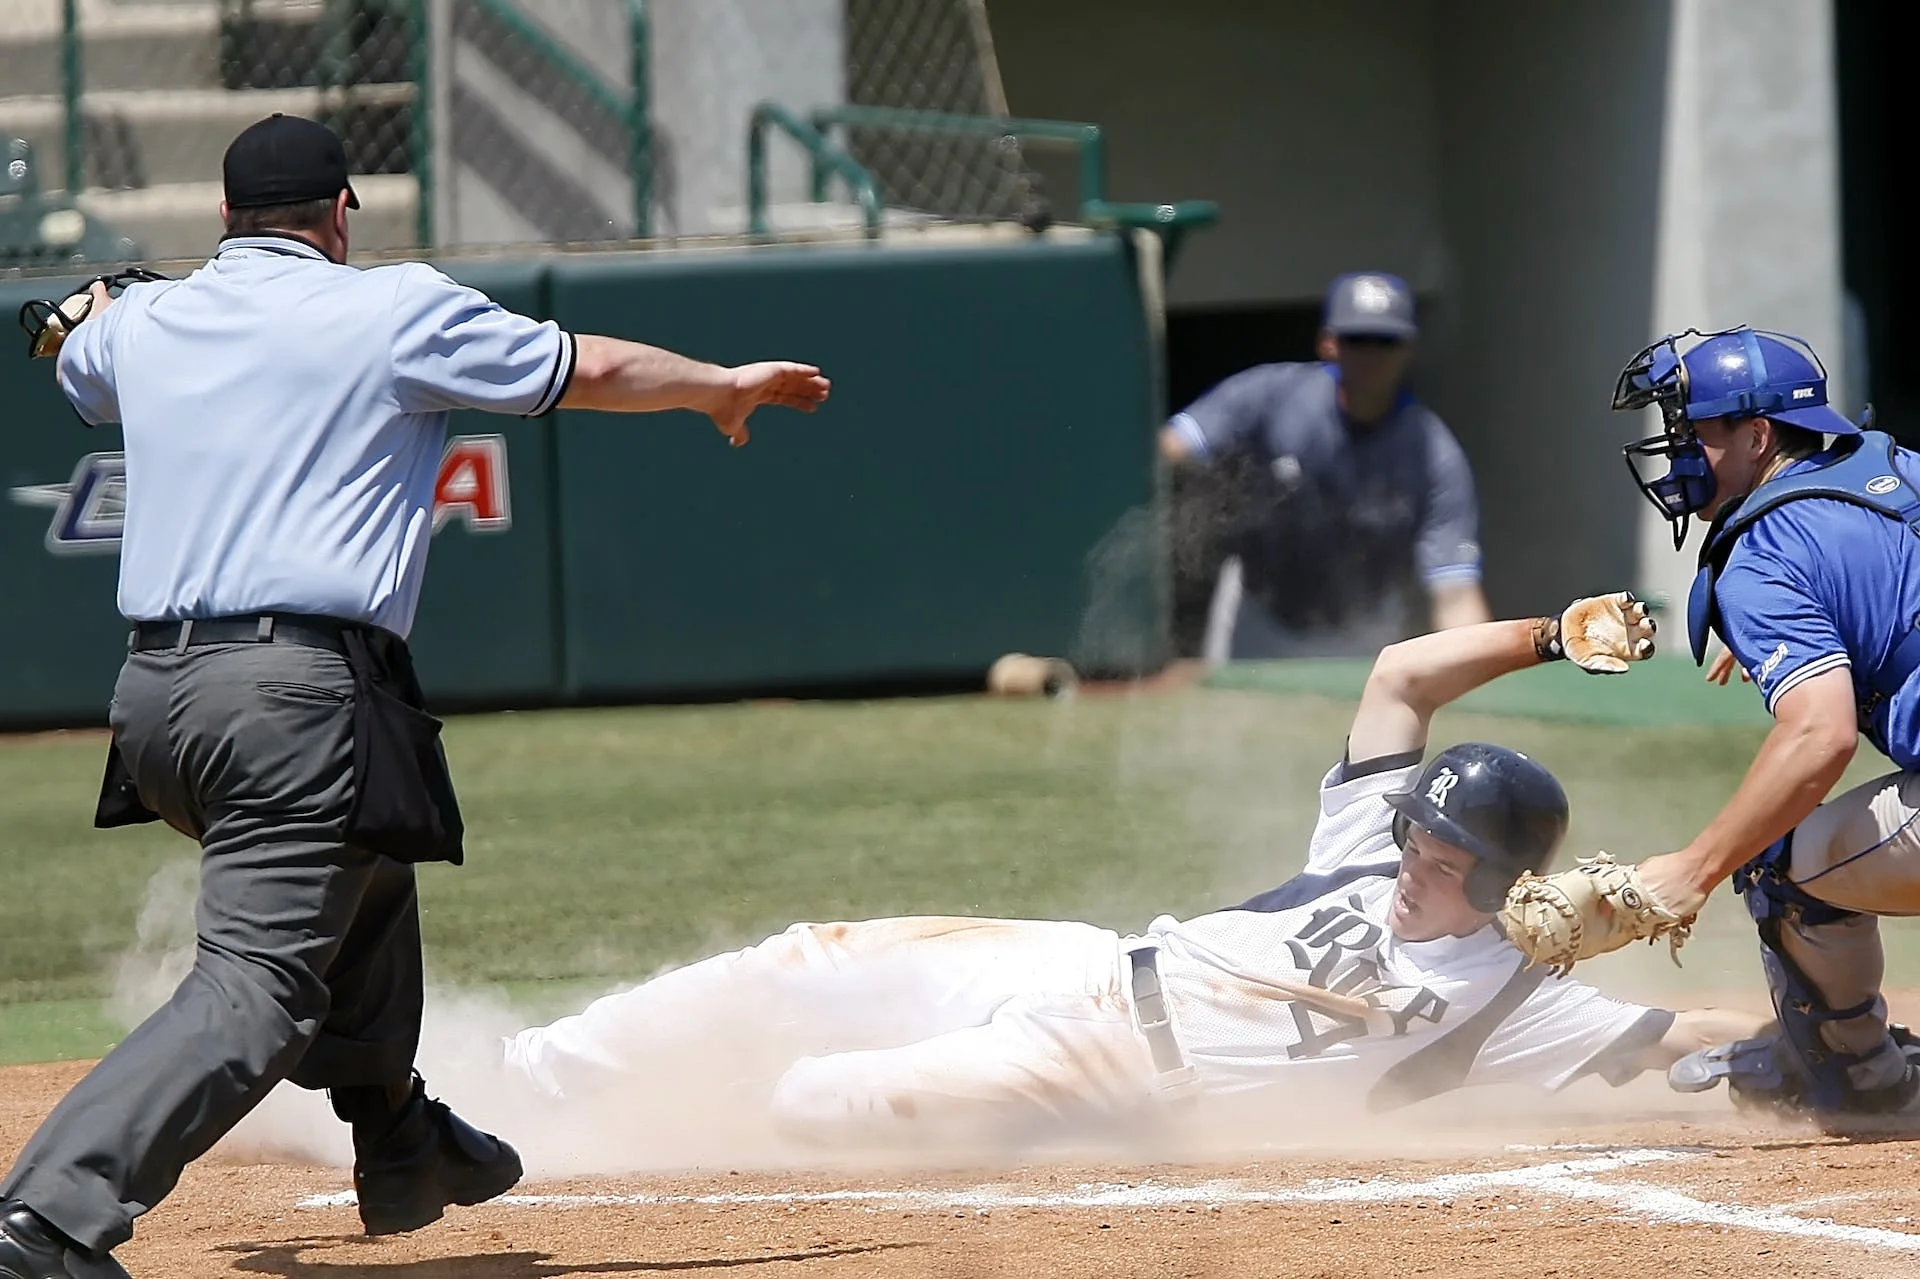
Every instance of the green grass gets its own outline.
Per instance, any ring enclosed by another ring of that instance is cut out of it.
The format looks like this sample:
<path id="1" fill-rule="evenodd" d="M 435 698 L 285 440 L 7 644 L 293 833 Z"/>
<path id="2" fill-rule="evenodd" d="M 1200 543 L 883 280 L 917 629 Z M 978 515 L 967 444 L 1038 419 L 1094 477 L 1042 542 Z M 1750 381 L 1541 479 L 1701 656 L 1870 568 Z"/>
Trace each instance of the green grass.
<path id="1" fill-rule="evenodd" d="M 1731 688 L 1710 684 L 1690 659 L 1671 655 L 1636 665 L 1626 676 L 1568 678 L 1568 669 L 1547 664 L 1508 675 L 1466 695 L 1459 703 L 1460 710 L 1554 721 L 1644 728 L 1652 726 L 1766 726 L 1770 721 L 1760 696 L 1736 680 Z M 1232 662 L 1209 673 L 1206 682 L 1210 687 L 1357 698 L 1373 666 L 1367 658 Z"/>
<path id="2" fill-rule="evenodd" d="M 118 1041 L 125 1030 L 98 998 L 90 998 L 0 1005 L 0 1066 L 22 1063 L 91 1058 L 101 1056 Z"/>
<path id="3" fill-rule="evenodd" d="M 1224 690 L 1044 703 L 971 699 L 494 714 L 453 719 L 447 737 L 470 828 L 467 866 L 422 868 L 422 896 L 429 967 L 437 983 L 503 992 L 530 1016 L 551 1015 L 592 991 L 805 921 L 933 912 L 1085 919 L 1124 930 L 1237 902 L 1297 870 L 1314 816 L 1314 785 L 1341 747 L 1352 704 L 1336 698 Z M 94 1054 L 119 1030 L 122 1017 L 102 1004 L 123 969 L 152 980 L 156 958 L 189 929 L 192 845 L 157 826 L 101 833 L 89 825 L 104 743 L 95 734 L 0 738 L 0 1061 Z M 1633 728 L 1545 723 L 1453 711 L 1436 725 L 1436 741 L 1489 737 L 1535 753 L 1564 779 L 1575 805 L 1569 852 L 1601 847 L 1633 859 L 1680 844 L 1730 792 L 1765 730 L 1755 726 Z M 1735 898 L 1719 895 L 1680 971 L 1643 947 L 1591 974 L 1642 998 L 1678 988 L 1759 988 L 1751 931 Z M 1856 761 L 1850 781 L 1886 768 L 1879 759 Z"/>

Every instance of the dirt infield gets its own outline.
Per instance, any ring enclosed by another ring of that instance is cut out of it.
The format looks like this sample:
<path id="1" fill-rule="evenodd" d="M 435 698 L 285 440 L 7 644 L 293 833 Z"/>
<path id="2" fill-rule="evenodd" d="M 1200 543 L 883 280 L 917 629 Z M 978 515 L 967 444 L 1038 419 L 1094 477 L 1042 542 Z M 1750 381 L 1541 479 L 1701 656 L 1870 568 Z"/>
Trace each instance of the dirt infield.
<path id="1" fill-rule="evenodd" d="M 497 1279 L 674 1272 L 857 1276 L 1341 1276 L 1367 1273 L 1499 1276 L 1881 1276 L 1920 1272 L 1920 1136 L 1848 1141 L 1741 1117 L 1722 1097 L 1678 1098 L 1646 1080 L 1565 1099 L 1554 1111 L 1452 1105 L 1427 1115 L 1424 1136 L 1406 1126 L 1353 1136 L 1351 1157 L 1330 1156 L 1326 1140 L 1224 1161 L 1123 1166 L 1067 1160 L 995 1167 L 876 1172 L 715 1169 L 701 1174 L 529 1181 L 503 1202 L 452 1211 L 445 1221 L 409 1236 L 372 1241 L 361 1236 L 342 1168 L 241 1162 L 217 1152 L 194 1167 L 118 1255 L 138 1279 L 268 1275 L 297 1279 Z M 0 1156 L 8 1158 L 85 1066 L 83 1062 L 0 1071 Z"/>

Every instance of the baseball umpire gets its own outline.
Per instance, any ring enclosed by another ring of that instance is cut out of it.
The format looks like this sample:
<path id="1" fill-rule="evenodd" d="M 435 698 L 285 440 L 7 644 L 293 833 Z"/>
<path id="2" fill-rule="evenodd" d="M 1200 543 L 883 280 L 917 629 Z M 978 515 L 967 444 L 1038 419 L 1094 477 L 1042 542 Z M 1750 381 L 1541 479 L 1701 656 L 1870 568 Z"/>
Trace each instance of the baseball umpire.
<path id="1" fill-rule="evenodd" d="M 1677 550 L 1694 515 L 1709 518 L 1689 603 L 1689 631 L 1697 663 L 1717 633 L 1764 699 L 1775 722 L 1733 797 L 1685 848 L 1639 862 L 1625 913 L 1610 902 L 1606 915 L 1615 921 L 1651 900 L 1671 918 L 1692 919 L 1717 884 L 1731 876 L 1758 927 L 1763 965 L 1777 1017 L 1778 1032 L 1710 1048 L 1674 1064 L 1668 1080 L 1679 1091 L 1704 1091 L 1726 1078 L 1737 1101 L 1803 1114 L 1836 1131 L 1910 1105 L 1920 1087 L 1913 1037 L 1888 1025 L 1878 915 L 1920 915 L 1920 536 L 1920 457 L 1830 406 L 1826 371 L 1809 345 L 1789 335 L 1745 328 L 1668 336 L 1634 356 L 1618 378 L 1615 409 L 1660 408 L 1664 430 L 1625 449 L 1641 490 L 1672 523 Z M 1854 757 L 1861 735 L 1898 768 L 1823 803 Z M 1616 942 L 1659 933 L 1660 925 L 1622 931 L 1594 911 L 1580 922 Z"/>
<path id="2" fill-rule="evenodd" d="M 30 1141 L 0 1189 L 0 1279 L 125 1275 L 110 1254 L 199 1158 L 281 1080 L 329 1092 L 333 1111 L 352 1128 L 360 1218 L 369 1235 L 408 1231 L 508 1190 L 522 1173 L 518 1153 L 432 1100 L 413 1068 L 424 992 L 414 863 L 462 860 L 463 825 L 434 719 L 425 712 L 407 648 L 429 547 L 436 473 L 449 410 L 466 407 L 534 418 L 561 407 L 630 412 L 700 410 L 737 446 L 760 405 L 812 410 L 830 391 L 816 368 L 787 362 L 716 367 L 645 345 L 563 330 L 510 312 L 422 263 L 348 268 L 348 210 L 358 208 L 340 141 L 320 123 L 278 113 L 243 130 L 224 155 L 224 239 L 212 260 L 183 279 L 133 282 L 116 298 L 102 285 L 63 306 L 56 376 L 84 420 L 124 427 L 127 493 L 118 603 L 133 629 L 110 709 L 113 743 L 95 822 L 107 826 L 162 819 L 202 845 L 196 963 L 169 1000 L 72 1089 Z"/>

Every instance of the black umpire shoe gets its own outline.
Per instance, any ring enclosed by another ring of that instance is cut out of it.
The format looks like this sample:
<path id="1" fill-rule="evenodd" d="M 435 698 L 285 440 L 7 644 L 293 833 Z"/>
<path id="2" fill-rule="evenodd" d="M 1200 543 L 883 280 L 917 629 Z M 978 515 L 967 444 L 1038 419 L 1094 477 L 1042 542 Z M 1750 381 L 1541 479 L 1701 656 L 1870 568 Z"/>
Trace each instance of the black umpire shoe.
<path id="1" fill-rule="evenodd" d="M 93 1257 L 80 1250 L 77 1245 L 21 1201 L 9 1199 L 0 1202 L 0 1279 L 129 1279 L 126 1272 L 110 1257 Z"/>
<path id="2" fill-rule="evenodd" d="M 438 1100 L 427 1097 L 424 1082 L 415 1075 L 412 1094 L 382 1136 L 363 1139 L 363 1129 L 356 1124 L 354 1180 L 361 1220 L 368 1236 L 410 1232 L 440 1219 L 448 1205 L 473 1206 L 504 1193 L 520 1181 L 524 1168 L 516 1151 L 506 1142 L 469 1125 Z"/>

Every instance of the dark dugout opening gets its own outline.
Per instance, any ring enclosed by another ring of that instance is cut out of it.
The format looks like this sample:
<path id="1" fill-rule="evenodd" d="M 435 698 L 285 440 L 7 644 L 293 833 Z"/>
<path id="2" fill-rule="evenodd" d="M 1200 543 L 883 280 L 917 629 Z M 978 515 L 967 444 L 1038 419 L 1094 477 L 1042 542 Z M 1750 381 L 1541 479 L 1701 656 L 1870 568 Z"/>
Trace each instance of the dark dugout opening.
<path id="1" fill-rule="evenodd" d="M 1897 195 L 1898 174 L 1910 164 L 1911 137 L 1920 112 L 1907 81 L 1911 75 L 1905 40 L 1914 11 L 1906 0 L 1839 0 L 1833 5 L 1838 98 L 1843 280 L 1848 296 L 1849 347 L 1857 358 L 1863 336 L 1867 376 L 1862 387 L 1856 362 L 1849 414 L 1857 412 L 1863 400 L 1873 404 L 1878 425 L 1907 447 L 1920 447 L 1920 378 L 1910 356 L 1920 338 L 1920 316 L 1913 303 L 1920 290 L 1920 242 L 1910 233 L 1907 208 Z"/>

